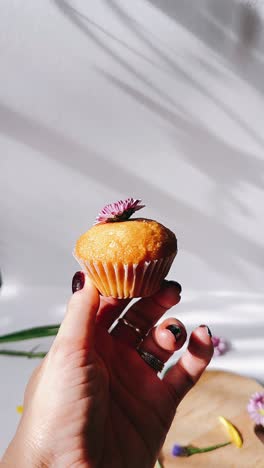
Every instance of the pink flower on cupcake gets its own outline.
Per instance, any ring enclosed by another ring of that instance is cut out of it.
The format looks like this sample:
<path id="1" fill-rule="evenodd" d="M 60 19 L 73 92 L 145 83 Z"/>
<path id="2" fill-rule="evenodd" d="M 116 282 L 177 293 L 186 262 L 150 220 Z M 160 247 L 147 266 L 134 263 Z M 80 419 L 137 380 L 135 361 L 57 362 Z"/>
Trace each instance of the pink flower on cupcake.
<path id="1" fill-rule="evenodd" d="M 96 223 L 94 224 L 112 222 L 126 220 L 130 218 L 133 213 L 145 207 L 141 202 L 143 200 L 131 198 L 127 198 L 126 200 L 120 200 L 114 203 L 109 204 L 104 207 L 99 213 L 96 219 Z"/>

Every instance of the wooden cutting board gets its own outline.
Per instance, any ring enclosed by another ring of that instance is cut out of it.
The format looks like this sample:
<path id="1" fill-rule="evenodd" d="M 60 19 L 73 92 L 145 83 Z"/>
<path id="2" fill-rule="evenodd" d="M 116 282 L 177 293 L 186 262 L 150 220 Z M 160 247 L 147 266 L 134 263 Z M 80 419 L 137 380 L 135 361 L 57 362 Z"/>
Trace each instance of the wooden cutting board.
<path id="1" fill-rule="evenodd" d="M 254 425 L 247 412 L 246 408 L 250 395 L 257 391 L 263 391 L 263 387 L 254 380 L 228 372 L 218 371 L 207 371 L 196 385 L 185 398 L 180 405 L 164 444 L 160 458 L 165 468 L 183 468 L 187 467 L 204 468 L 264 468 L 264 444 L 255 436 Z M 194 455 L 187 458 L 173 457 L 171 453 L 172 446 L 176 443 L 183 445 L 190 444 L 199 447 L 204 447 L 227 441 L 228 436 L 223 426 L 218 420 L 219 415 L 226 417 L 239 429 L 243 437 L 244 443 L 241 449 L 231 445 L 210 452 Z"/>

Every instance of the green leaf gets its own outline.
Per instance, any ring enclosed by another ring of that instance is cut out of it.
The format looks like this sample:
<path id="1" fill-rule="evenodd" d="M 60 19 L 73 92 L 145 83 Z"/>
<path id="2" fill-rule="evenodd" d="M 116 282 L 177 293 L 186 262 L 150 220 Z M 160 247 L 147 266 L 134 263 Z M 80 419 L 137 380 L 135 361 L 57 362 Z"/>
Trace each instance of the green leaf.
<path id="1" fill-rule="evenodd" d="M 24 351 L 12 350 L 0 350 L 0 355 L 11 356 L 15 356 L 31 358 L 43 358 L 46 356 L 47 352 L 33 352 L 29 351 L 29 352 Z"/>
<path id="2" fill-rule="evenodd" d="M 55 324 L 57 325 L 51 325 L 31 328 L 22 330 L 12 333 L 0 336 L 0 343 L 14 342 L 19 341 L 32 339 L 57 335 L 59 328 L 60 324 Z"/>

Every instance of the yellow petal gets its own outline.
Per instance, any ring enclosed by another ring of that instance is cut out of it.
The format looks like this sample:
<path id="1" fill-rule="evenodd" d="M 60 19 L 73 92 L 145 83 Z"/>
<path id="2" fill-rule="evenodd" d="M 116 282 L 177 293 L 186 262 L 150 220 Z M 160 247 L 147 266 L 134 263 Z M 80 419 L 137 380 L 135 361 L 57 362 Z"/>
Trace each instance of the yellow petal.
<path id="1" fill-rule="evenodd" d="M 23 412 L 23 407 L 24 406 L 20 405 L 16 407 L 16 411 L 20 414 L 24 413 Z"/>
<path id="2" fill-rule="evenodd" d="M 229 435 L 231 441 L 236 447 L 241 448 L 243 444 L 243 440 L 237 428 L 229 421 L 224 417 L 223 416 L 219 416 L 219 419 L 220 421 L 224 426 L 226 428 Z"/>

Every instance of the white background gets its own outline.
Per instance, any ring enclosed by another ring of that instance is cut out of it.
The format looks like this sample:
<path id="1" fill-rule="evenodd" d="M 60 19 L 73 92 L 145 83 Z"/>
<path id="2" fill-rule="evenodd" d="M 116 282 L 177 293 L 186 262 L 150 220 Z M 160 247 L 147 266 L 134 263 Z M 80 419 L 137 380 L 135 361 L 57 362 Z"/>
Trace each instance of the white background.
<path id="1" fill-rule="evenodd" d="M 142 215 L 158 219 L 176 232 L 179 242 L 179 252 L 169 276 L 183 284 L 182 303 L 173 312 L 190 328 L 207 322 L 215 334 L 231 339 L 233 348 L 226 356 L 214 359 L 211 366 L 235 371 L 264 380 L 263 359 L 264 341 L 263 286 L 264 238 L 263 234 L 264 136 L 263 128 L 264 56 L 264 1 L 208 0 L 98 0 L 94 1 L 62 0 L 2 0 L 0 8 L 0 204 L 1 210 L 0 261 L 3 283 L 0 299 L 0 334 L 25 327 L 59 322 L 63 316 L 65 303 L 70 293 L 71 278 L 78 266 L 70 255 L 76 238 L 90 227 L 99 209 L 107 203 L 129 196 L 142 198 L 147 206 Z M 38 361 L 0 357 L 0 453 L 13 435 L 19 417 L 15 408 L 22 402 L 25 383 Z M 16 345 L 21 349 L 31 349 L 33 342 Z M 49 344 L 37 339 L 40 349 L 47 349 Z"/>

